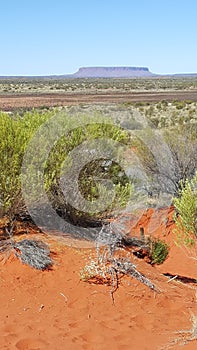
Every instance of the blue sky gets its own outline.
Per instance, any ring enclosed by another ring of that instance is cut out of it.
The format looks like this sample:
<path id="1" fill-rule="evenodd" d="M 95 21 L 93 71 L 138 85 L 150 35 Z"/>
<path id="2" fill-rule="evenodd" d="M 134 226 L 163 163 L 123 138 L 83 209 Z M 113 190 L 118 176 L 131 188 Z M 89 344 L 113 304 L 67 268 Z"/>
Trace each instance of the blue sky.
<path id="1" fill-rule="evenodd" d="M 178 73 L 197 72 L 197 0 L 139 0 L 135 1 L 131 0 L 68 0 L 0 0 L 0 75 L 37 75 L 74 73 L 79 67 L 86 66 L 146 66 L 155 73 Z"/>

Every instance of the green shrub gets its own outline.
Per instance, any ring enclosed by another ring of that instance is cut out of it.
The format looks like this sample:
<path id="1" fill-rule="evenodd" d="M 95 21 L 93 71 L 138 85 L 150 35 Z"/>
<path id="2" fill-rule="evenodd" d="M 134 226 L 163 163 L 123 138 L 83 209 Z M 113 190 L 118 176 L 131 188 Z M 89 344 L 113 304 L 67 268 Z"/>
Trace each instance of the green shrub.
<path id="1" fill-rule="evenodd" d="M 47 128 L 47 121 L 56 113 L 53 111 L 39 111 L 34 110 L 31 112 L 27 112 L 22 115 L 11 116 L 5 113 L 0 113 L 0 201 L 1 215 L 15 215 L 26 209 L 22 195 L 21 182 L 21 169 L 23 162 L 23 157 L 30 141 L 35 133 L 42 124 Z M 90 123 L 85 126 L 75 128 L 69 132 L 66 136 L 62 136 L 53 146 L 45 164 L 44 173 L 44 184 L 45 190 L 51 202 L 55 209 L 63 209 L 67 211 L 69 207 L 62 195 L 60 187 L 60 178 L 63 164 L 69 167 L 69 152 L 74 149 L 82 143 L 100 138 L 106 138 L 123 144 L 127 144 L 128 140 L 127 132 L 109 122 L 99 123 L 99 117 L 97 123 Z M 85 198 L 93 202 L 95 201 L 99 193 L 104 190 L 104 186 L 100 186 L 100 192 L 99 191 L 99 185 L 94 182 L 95 175 L 103 179 L 110 180 L 114 185 L 116 195 L 113 202 L 109 208 L 109 211 L 123 207 L 129 198 L 131 188 L 128 177 L 124 173 L 116 162 L 112 162 L 109 166 L 102 167 L 103 159 L 93 161 L 81 170 L 79 178 L 79 186 L 81 191 Z M 39 196 L 37 185 L 40 176 L 43 176 L 37 170 L 42 161 L 36 155 L 36 149 L 33 149 L 29 159 L 32 172 L 28 175 L 33 185 L 33 189 L 31 194 L 34 199 Z M 62 119 L 63 123 L 59 128 L 63 127 L 68 124 L 72 126 L 71 116 L 64 115 Z M 45 140 L 45 136 L 38 138 L 37 150 L 42 149 L 42 147 L 47 147 Z M 80 220 L 84 213 L 73 209 L 72 215 Z M 91 217 L 95 213 L 89 213 Z M 117 154 L 117 149 L 113 151 Z M 107 191 L 104 195 L 108 195 Z"/>
<path id="2" fill-rule="evenodd" d="M 178 238 L 182 240 L 185 245 L 189 246 L 193 245 L 195 240 L 197 236 L 197 170 L 195 175 L 189 182 L 188 178 L 185 182 L 181 181 L 181 188 L 179 192 L 179 197 L 174 198 L 174 204 L 178 214 L 175 218 L 176 226 L 177 228 Z"/>
<path id="3" fill-rule="evenodd" d="M 74 222 L 96 219 L 110 215 L 114 210 L 118 210 L 126 205 L 131 195 L 131 186 L 128 178 L 117 163 L 112 161 L 100 158 L 87 163 L 81 170 L 79 175 L 78 182 L 79 189 L 83 197 L 84 198 L 94 204 L 94 203 L 101 195 L 104 200 L 108 198 L 108 193 L 99 181 L 95 181 L 96 178 L 104 180 L 110 180 L 114 185 L 114 189 L 116 194 L 113 201 L 104 212 L 95 214 L 97 213 L 94 211 L 84 212 L 73 207 L 62 198 L 62 194 L 60 186 L 60 179 L 63 163 L 66 157 L 66 163 L 69 168 L 69 152 L 85 141 L 89 140 L 90 141 L 99 138 L 106 138 L 124 144 L 128 142 L 128 137 L 127 133 L 118 127 L 111 124 L 98 124 L 92 123 L 84 127 L 76 128 L 56 143 L 47 160 L 45 168 L 45 188 L 52 204 L 57 210 L 61 210 L 64 212 L 69 212 L 70 219 Z M 70 183 L 70 190 L 75 198 L 76 184 L 74 183 Z M 78 203 L 76 201 L 76 207 L 78 207 Z M 114 153 L 118 153 L 116 149 Z M 105 164 L 109 161 L 108 165 Z M 70 161 L 72 164 L 72 159 Z"/>
<path id="4" fill-rule="evenodd" d="M 186 102 L 184 101 L 179 101 L 175 100 L 172 102 L 173 104 L 176 108 L 176 109 L 181 110 L 179 109 L 184 109 L 186 106 Z"/>
<path id="5" fill-rule="evenodd" d="M 50 116 L 48 115 L 39 115 L 35 112 L 30 113 L 26 113 L 23 118 L 19 116 L 12 117 L 5 113 L 0 113 L 0 192 L 1 214 L 2 215 L 14 208 L 21 205 L 21 168 L 23 159 L 23 155 L 27 145 L 36 129 Z"/>
<path id="6" fill-rule="evenodd" d="M 148 106 L 151 104 L 149 102 L 139 101 L 140 102 L 135 102 L 134 105 L 136 107 L 141 107 Z"/>
<path id="7" fill-rule="evenodd" d="M 152 240 L 150 244 L 151 250 L 150 259 L 151 257 L 151 263 L 154 264 L 162 264 L 166 259 L 168 255 L 169 251 L 169 247 L 164 241 L 157 239 L 153 240 Z"/>

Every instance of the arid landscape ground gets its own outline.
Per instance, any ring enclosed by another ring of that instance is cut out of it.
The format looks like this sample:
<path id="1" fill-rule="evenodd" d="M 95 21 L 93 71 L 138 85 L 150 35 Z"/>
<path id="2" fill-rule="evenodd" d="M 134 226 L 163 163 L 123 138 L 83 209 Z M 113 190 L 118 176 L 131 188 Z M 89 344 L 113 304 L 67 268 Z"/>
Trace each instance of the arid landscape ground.
<path id="1" fill-rule="evenodd" d="M 177 100 L 186 100 L 197 101 L 197 92 L 184 92 L 167 92 L 159 93 L 155 92 L 149 93 L 137 92 L 129 93 L 100 93 L 96 94 L 92 93 L 59 94 L 61 93 L 51 94 L 33 94 L 27 95 L 23 94 L 17 95 L 0 95 L 0 106 L 1 110 L 8 111 L 13 110 L 16 108 L 28 108 L 49 107 L 53 107 L 65 105 L 68 106 L 73 105 L 77 105 L 81 103 L 107 103 L 144 102 L 158 102 L 162 100 L 166 100 L 170 101 Z"/>
<path id="2" fill-rule="evenodd" d="M 49 271 L 38 271 L 20 262 L 13 254 L 2 257 L 0 274 L 1 288 L 1 321 L 0 325 L 1 337 L 0 344 L 2 349 L 8 350 L 17 349 L 21 350 L 32 349 L 58 349 L 93 349 L 104 350 L 110 347 L 119 350 L 123 349 L 160 350 L 181 348 L 195 350 L 197 345 L 197 306 L 196 283 L 196 264 L 187 251 L 183 250 L 174 244 L 172 209 L 168 214 L 168 225 L 164 224 L 162 211 L 157 212 L 150 226 L 151 215 L 155 213 L 149 209 L 143 216 L 134 228 L 127 217 L 127 225 L 133 235 L 139 233 L 139 227 L 144 226 L 145 233 L 151 231 L 151 235 L 158 236 L 170 244 L 170 254 L 166 261 L 160 266 L 153 266 L 129 253 L 131 259 L 141 273 L 145 274 L 158 287 L 158 292 L 154 292 L 137 280 L 127 277 L 121 279 L 118 290 L 114 294 L 114 304 L 110 293 L 111 287 L 101 284 L 88 283 L 81 280 L 80 272 L 83 268 L 95 254 L 95 249 L 88 247 L 82 249 L 66 245 L 61 237 L 50 235 L 46 236 L 23 224 L 19 225 L 17 240 L 25 238 L 40 238 L 49 244 L 54 262 L 53 268 Z M 154 225 L 158 228 L 154 231 Z"/>
<path id="3" fill-rule="evenodd" d="M 66 80 L 64 79 L 54 80 L 38 80 L 34 79 L 29 81 L 24 79 L 9 79 L 0 81 L 0 109 L 7 111 L 17 108 L 25 108 L 48 107 L 88 103 L 108 103 L 139 102 L 158 102 L 162 100 L 172 101 L 175 100 L 186 100 L 197 101 L 197 85 L 196 78 L 186 79 L 174 79 L 170 78 L 152 79 L 81 79 Z"/>
<path id="4" fill-rule="evenodd" d="M 170 248 L 169 255 L 162 265 L 151 265 L 146 258 L 139 258 L 131 248 L 118 250 L 118 254 L 128 257 L 141 273 L 154 283 L 156 291 L 152 290 L 137 280 L 128 276 L 122 276 L 119 281 L 119 285 L 112 298 L 111 286 L 97 281 L 84 281 L 81 276 L 83 268 L 96 256 L 96 248 L 92 242 L 85 241 L 81 249 L 81 242 L 61 237 L 61 232 L 49 232 L 45 234 L 29 222 L 16 222 L 17 230 L 14 237 L 17 242 L 25 238 L 33 238 L 40 239 L 49 245 L 53 262 L 51 269 L 46 271 L 39 271 L 24 264 L 16 257 L 12 248 L 0 256 L 0 284 L 1 288 L 0 299 L 1 308 L 0 317 L 0 349 L 5 350 L 82 350 L 106 350 L 110 348 L 117 350 L 164 350 L 173 349 L 195 350 L 197 345 L 197 251 L 194 246 L 192 250 L 177 245 L 176 241 L 174 217 L 174 208 L 169 205 L 168 209 L 159 209 L 147 208 L 137 222 L 133 220 L 129 213 L 117 219 L 124 222 L 125 230 L 130 237 L 140 235 L 140 228 L 143 227 L 146 236 L 159 238 L 168 243 Z M 191 108 L 190 116 L 195 121 L 197 96 L 196 79 L 188 82 L 175 81 L 176 88 L 168 86 L 166 92 L 162 88 L 156 89 L 126 91 L 122 86 L 114 92 L 93 88 L 87 92 L 75 90 L 71 92 L 39 92 L 35 91 L 25 92 L 23 87 L 21 91 L 7 92 L 1 90 L 0 97 L 0 110 L 15 113 L 21 110 L 36 108 L 45 108 L 57 106 L 92 105 L 107 105 L 111 104 L 117 107 L 122 103 L 132 104 L 138 102 L 142 103 L 141 108 L 150 115 L 150 107 L 142 104 L 148 102 L 159 102 L 164 99 L 168 102 L 190 100 L 189 104 L 185 108 L 188 114 Z M 2 238 L 5 233 L 6 217 L 0 219 L 0 234 Z M 181 113 L 175 106 L 169 106 L 171 112 Z M 13 89 L 17 85 L 3 81 L 1 85 L 12 84 Z M 152 115 L 158 108 L 153 104 Z"/>

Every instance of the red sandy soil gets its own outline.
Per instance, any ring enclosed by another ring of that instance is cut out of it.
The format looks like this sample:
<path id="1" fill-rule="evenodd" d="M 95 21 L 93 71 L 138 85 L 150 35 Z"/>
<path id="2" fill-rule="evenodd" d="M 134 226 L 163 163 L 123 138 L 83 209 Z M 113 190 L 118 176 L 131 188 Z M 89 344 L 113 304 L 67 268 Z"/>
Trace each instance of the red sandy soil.
<path id="1" fill-rule="evenodd" d="M 2 94 L 0 96 L 0 110 L 8 111 L 20 108 L 35 108 L 43 106 L 49 107 L 56 106 L 65 106 L 77 104 L 82 103 L 113 103 L 134 102 L 138 102 L 142 101 L 149 102 L 157 102 L 161 100 L 165 100 L 170 101 L 175 100 L 188 100 L 197 101 L 197 91 L 196 90 L 192 91 L 181 91 L 151 92 L 110 92 L 100 93 L 102 92 L 94 93 L 58 93 L 48 94 L 50 93 L 36 94 Z"/>
<path id="2" fill-rule="evenodd" d="M 0 278 L 1 291 L 0 296 L 1 311 L 0 316 L 0 350 L 66 350 L 105 350 L 109 349 L 120 350 L 157 350 L 174 349 L 197 350 L 197 340 L 190 340 L 192 336 L 192 320 L 197 313 L 196 284 L 191 281 L 197 277 L 197 267 L 194 260 L 187 256 L 187 252 L 174 244 L 175 237 L 173 233 L 174 224 L 172 219 L 173 209 L 169 208 L 168 212 L 148 210 L 142 216 L 139 222 L 134 226 L 128 216 L 127 225 L 131 232 L 139 233 L 139 227 L 144 227 L 145 234 L 157 236 L 167 241 L 171 248 L 169 256 L 161 266 L 153 266 L 131 254 L 130 257 L 140 272 L 145 274 L 158 288 L 158 294 L 136 280 L 125 276 L 121 280 L 118 290 L 114 294 L 114 305 L 110 293 L 111 287 L 100 284 L 90 284 L 80 280 L 80 271 L 95 254 L 94 248 L 75 248 L 68 246 L 59 237 L 41 234 L 31 227 L 19 227 L 16 239 L 39 237 L 50 245 L 54 265 L 51 271 L 39 271 L 21 263 L 13 254 L 9 256 L 4 255 L 1 261 Z M 191 278 L 187 284 L 164 276 L 163 273 Z M 28 230 L 30 234 L 24 234 Z"/>

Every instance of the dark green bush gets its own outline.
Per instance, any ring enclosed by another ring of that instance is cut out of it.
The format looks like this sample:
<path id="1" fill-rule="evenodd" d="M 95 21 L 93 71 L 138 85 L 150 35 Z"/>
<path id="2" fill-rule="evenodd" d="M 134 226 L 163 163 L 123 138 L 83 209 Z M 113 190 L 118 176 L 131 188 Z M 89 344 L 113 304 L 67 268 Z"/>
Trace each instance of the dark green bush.
<path id="1" fill-rule="evenodd" d="M 153 239 L 150 244 L 151 252 L 150 256 L 152 265 L 153 264 L 162 264 L 166 259 L 168 255 L 169 251 L 169 246 L 163 241 L 159 239 Z"/>

